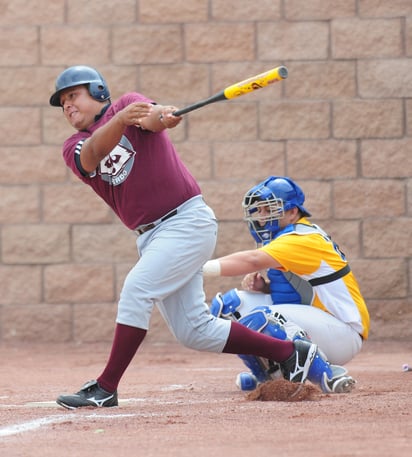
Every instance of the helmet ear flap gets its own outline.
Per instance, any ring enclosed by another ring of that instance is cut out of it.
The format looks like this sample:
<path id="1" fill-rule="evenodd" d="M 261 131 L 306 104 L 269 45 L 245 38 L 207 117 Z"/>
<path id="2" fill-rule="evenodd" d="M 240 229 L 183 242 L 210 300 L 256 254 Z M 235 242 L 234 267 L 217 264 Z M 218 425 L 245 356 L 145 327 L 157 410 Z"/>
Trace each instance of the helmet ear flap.
<path id="1" fill-rule="evenodd" d="M 104 101 L 110 98 L 110 94 L 108 90 L 106 85 L 100 82 L 91 82 L 88 86 L 88 88 L 89 92 L 92 97 L 93 98 L 98 101 Z"/>

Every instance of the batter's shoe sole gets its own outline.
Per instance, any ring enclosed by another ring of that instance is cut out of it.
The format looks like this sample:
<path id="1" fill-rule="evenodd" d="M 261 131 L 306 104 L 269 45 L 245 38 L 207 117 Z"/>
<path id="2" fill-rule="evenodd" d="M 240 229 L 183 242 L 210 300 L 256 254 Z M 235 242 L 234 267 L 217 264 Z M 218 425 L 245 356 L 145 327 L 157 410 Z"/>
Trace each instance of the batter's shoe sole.
<path id="1" fill-rule="evenodd" d="M 304 383 L 308 375 L 311 366 L 317 352 L 317 345 L 305 340 L 298 339 L 293 342 L 295 347 L 294 353 L 286 360 L 280 363 L 280 367 L 284 378 L 292 382 Z"/>
<path id="2" fill-rule="evenodd" d="M 67 409 L 76 409 L 82 407 L 111 407 L 118 406 L 118 402 L 117 391 L 110 393 L 101 388 L 97 381 L 93 380 L 85 383 L 78 393 L 67 395 L 60 395 L 56 400 L 57 404 Z"/>

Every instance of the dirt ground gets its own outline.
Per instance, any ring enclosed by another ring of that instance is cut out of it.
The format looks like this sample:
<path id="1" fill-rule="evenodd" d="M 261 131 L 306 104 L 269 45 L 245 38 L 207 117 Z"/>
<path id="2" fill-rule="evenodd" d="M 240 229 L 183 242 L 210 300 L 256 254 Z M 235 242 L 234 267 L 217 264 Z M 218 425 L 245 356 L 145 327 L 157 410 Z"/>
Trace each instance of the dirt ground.
<path id="1" fill-rule="evenodd" d="M 119 388 L 120 406 L 114 408 L 67 411 L 53 402 L 58 394 L 74 392 L 86 381 L 95 377 L 100 373 L 109 351 L 109 345 L 0 345 L 0 455 L 6 457 L 91 457 L 156 456 L 205 457 L 226 455 L 240 457 L 258 456 L 319 457 L 385 456 L 410 457 L 412 448 L 412 372 L 402 372 L 402 364 L 412 364 L 412 343 L 367 341 L 363 350 L 347 367 L 357 382 L 355 390 L 349 394 L 322 395 L 314 400 L 298 402 L 272 402 L 247 401 L 245 393 L 238 390 L 234 382 L 237 373 L 245 369 L 237 356 L 200 353 L 188 350 L 175 343 L 164 344 L 145 343 L 126 373 Z"/>

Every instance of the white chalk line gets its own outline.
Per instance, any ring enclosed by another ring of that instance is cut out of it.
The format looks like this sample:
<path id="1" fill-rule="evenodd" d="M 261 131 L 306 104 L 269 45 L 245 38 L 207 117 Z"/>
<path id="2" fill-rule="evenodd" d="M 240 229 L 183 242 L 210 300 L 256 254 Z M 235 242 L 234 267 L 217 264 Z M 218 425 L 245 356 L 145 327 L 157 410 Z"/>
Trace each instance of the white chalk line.
<path id="1" fill-rule="evenodd" d="M 85 420 L 98 418 L 103 419 L 118 419 L 134 417 L 140 417 L 144 418 L 151 417 L 159 417 L 164 416 L 164 413 L 134 413 L 102 414 L 97 413 L 89 414 L 80 414 L 77 412 L 50 416 L 46 416 L 25 422 L 11 425 L 0 428 L 0 437 L 15 435 L 35 430 L 47 425 L 60 423 L 69 421 L 72 419 L 77 420 Z M 166 401 L 150 398 L 132 398 L 119 400 L 119 406 L 135 403 L 150 403 L 154 405 L 162 405 L 162 406 L 183 404 L 184 405 L 211 404 L 211 400 L 182 400 Z M 62 408 L 54 401 L 45 401 L 43 402 L 31 402 L 20 405 L 0 405 L 0 408 L 14 409 L 41 408 Z M 215 403 L 221 403 L 216 400 Z"/>
<path id="2" fill-rule="evenodd" d="M 119 419 L 135 417 L 153 417 L 159 415 L 152 413 L 148 414 L 146 413 L 110 414 L 112 415 L 94 413 L 92 414 L 81 415 L 72 413 L 64 414 L 51 416 L 47 416 L 21 423 L 15 424 L 0 428 L 0 437 L 4 437 L 23 433 L 35 430 L 47 425 L 61 423 L 69 421 L 72 419 L 78 421 L 98 418 L 101 419 Z"/>
<path id="3" fill-rule="evenodd" d="M 208 400 L 194 400 L 196 401 L 179 400 L 167 401 L 151 397 L 145 397 L 143 398 L 136 398 L 120 399 L 118 400 L 119 406 L 137 403 L 142 403 L 162 405 L 177 405 L 181 403 L 188 404 L 198 404 L 211 402 Z M 54 401 L 49 401 L 41 401 L 27 402 L 23 404 L 0 404 L 0 409 L 11 409 L 34 408 L 62 408 Z M 161 387 L 160 391 L 165 392 L 187 391 L 193 387 L 192 385 L 174 384 Z M 10 397 L 2 397 L 2 399 L 6 399 Z"/>
<path id="4" fill-rule="evenodd" d="M 57 408 L 61 409 L 62 407 L 55 402 L 57 401 L 40 401 L 36 402 L 29 402 L 22 404 L 18 405 L 14 404 L 0 404 L 0 409 L 16 409 L 39 408 Z M 145 399 L 140 399 L 136 398 L 134 399 L 125 399 L 119 400 L 119 405 L 126 404 L 136 403 L 145 401 Z"/>
<path id="5" fill-rule="evenodd" d="M 133 398 L 127 399 L 119 400 L 119 406 L 125 405 L 129 405 L 135 403 L 144 403 L 148 404 L 164 406 L 171 405 L 180 405 L 178 404 L 191 405 L 210 403 L 214 401 L 208 400 L 192 400 L 182 399 L 166 401 L 152 398 Z M 41 408 L 63 408 L 54 401 L 43 401 L 41 402 L 30 402 L 18 405 L 16 404 L 0 404 L 0 409 L 25 409 L 30 408 L 34 409 Z M 215 400 L 214 402 L 219 403 L 219 400 Z"/>
<path id="6" fill-rule="evenodd" d="M 68 413 L 59 415 L 46 416 L 21 423 L 11 425 L 0 428 L 0 437 L 10 436 L 27 432 L 32 431 L 51 424 L 56 424 L 68 421 L 72 419 L 81 420 L 86 420 L 97 417 L 103 419 L 117 419 L 135 417 L 150 417 L 161 416 L 164 414 L 150 413 L 138 413 L 102 414 L 97 413 L 81 415 L 78 413 Z M 159 399 L 147 397 L 148 398 L 139 398 L 119 399 L 119 406 L 125 405 L 129 405 L 134 403 L 160 405 L 180 405 L 178 404 L 190 405 L 210 403 L 210 400 L 179 400 L 167 401 Z M 39 401 L 37 402 L 28 402 L 20 405 L 12 404 L 0 404 L 0 409 L 13 409 L 62 408 L 54 401 Z M 182 391 L 192 387 L 191 385 L 171 384 L 160 389 L 165 392 L 170 391 Z M 1 399 L 8 399 L 4 395 Z"/>

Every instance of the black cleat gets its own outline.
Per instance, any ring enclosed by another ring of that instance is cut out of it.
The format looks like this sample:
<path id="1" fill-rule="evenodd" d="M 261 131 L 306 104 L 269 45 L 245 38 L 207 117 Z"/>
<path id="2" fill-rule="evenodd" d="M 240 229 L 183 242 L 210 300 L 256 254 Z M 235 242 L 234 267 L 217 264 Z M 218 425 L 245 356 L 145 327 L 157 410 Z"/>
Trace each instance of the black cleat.
<path id="1" fill-rule="evenodd" d="M 284 378 L 292 382 L 297 382 L 304 383 L 308 375 L 308 373 L 317 351 L 317 345 L 308 341 L 297 339 L 294 342 L 295 350 L 293 354 L 286 360 L 280 364 L 281 370 Z"/>
<path id="2" fill-rule="evenodd" d="M 109 407 L 118 406 L 118 402 L 117 391 L 110 393 L 101 388 L 96 380 L 93 380 L 86 383 L 79 392 L 69 395 L 61 395 L 57 398 L 56 403 L 68 409 L 75 409 L 81 407 Z"/>

